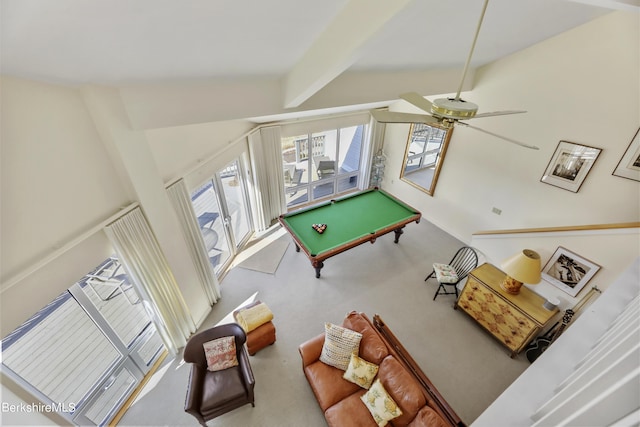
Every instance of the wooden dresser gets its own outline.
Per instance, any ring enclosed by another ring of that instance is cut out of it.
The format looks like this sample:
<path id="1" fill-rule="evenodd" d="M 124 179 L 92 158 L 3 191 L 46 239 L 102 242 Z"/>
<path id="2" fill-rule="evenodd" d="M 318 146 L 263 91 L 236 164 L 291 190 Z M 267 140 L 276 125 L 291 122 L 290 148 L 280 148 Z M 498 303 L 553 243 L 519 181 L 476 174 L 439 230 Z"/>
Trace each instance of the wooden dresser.
<path id="1" fill-rule="evenodd" d="M 558 312 L 557 308 L 552 311 L 546 310 L 543 306 L 545 299 L 523 286 L 518 295 L 512 295 L 503 290 L 500 285 L 506 274 L 491 264 L 485 263 L 472 271 L 469 275 L 465 286 L 454 307 L 462 310 L 511 350 L 511 358 L 519 353 Z"/>

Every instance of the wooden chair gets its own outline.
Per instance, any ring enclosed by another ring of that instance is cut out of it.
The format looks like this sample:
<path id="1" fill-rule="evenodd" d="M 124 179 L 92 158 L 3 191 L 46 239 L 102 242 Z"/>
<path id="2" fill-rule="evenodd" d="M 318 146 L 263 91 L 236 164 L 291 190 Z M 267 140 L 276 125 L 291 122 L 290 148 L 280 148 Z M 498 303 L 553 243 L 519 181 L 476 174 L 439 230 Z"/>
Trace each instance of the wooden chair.
<path id="1" fill-rule="evenodd" d="M 455 294 L 458 299 L 458 291 L 457 287 L 458 283 L 466 277 L 471 271 L 477 267 L 478 262 L 478 258 L 477 254 L 473 248 L 465 246 L 459 249 L 449 263 L 445 264 L 433 263 L 433 270 L 425 279 L 425 281 L 434 276 L 438 282 L 439 286 L 434 296 L 433 301 L 440 294 L 448 295 Z M 455 292 L 447 291 L 447 286 L 452 286 Z"/>
<path id="2" fill-rule="evenodd" d="M 184 348 L 183 357 L 186 362 L 191 363 L 191 371 L 187 388 L 187 393 L 185 403 L 185 410 L 196 418 L 202 426 L 206 426 L 207 421 L 249 403 L 254 406 L 254 391 L 255 381 L 245 345 L 246 335 L 243 329 L 236 323 L 230 323 L 217 326 L 192 336 Z M 236 355 L 238 362 L 237 366 L 214 372 L 207 369 L 207 362 L 203 344 L 209 341 L 228 336 L 235 336 Z"/>

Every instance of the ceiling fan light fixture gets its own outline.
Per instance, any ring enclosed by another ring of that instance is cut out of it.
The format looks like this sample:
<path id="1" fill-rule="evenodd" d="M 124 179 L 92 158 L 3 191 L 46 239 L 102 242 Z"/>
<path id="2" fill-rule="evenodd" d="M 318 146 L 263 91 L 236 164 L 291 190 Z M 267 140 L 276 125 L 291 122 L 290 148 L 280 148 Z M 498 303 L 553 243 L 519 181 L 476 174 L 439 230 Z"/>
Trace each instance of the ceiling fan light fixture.
<path id="1" fill-rule="evenodd" d="M 476 115 L 478 109 L 478 105 L 461 99 L 449 98 L 440 98 L 432 101 L 431 113 L 436 116 L 456 120 L 460 120 L 472 118 Z"/>

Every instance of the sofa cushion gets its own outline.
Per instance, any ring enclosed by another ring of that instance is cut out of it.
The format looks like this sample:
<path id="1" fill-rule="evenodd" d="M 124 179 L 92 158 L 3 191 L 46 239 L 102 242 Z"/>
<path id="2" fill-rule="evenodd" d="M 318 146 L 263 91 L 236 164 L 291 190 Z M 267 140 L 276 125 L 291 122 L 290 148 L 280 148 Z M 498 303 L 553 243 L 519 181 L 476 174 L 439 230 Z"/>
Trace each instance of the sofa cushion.
<path id="1" fill-rule="evenodd" d="M 379 369 L 378 365 L 369 362 L 359 357 L 355 354 L 352 354 L 348 367 L 343 376 L 346 380 L 354 383 L 365 389 L 369 389 Z"/>
<path id="2" fill-rule="evenodd" d="M 369 411 L 360 398 L 367 391 L 363 389 L 345 398 L 329 408 L 324 413 L 327 424 L 331 427 L 376 427 L 377 425 Z"/>
<path id="3" fill-rule="evenodd" d="M 342 379 L 343 371 L 319 361 L 305 367 L 304 371 L 310 385 L 322 410 L 324 411 L 331 406 L 350 395 L 362 389 L 358 385 Z"/>
<path id="4" fill-rule="evenodd" d="M 407 427 L 448 427 L 448 424 L 444 420 L 435 410 L 428 406 L 424 406 L 418 413 L 414 419 Z"/>
<path id="5" fill-rule="evenodd" d="M 329 323 L 325 323 L 325 339 L 320 357 L 320 361 L 344 371 L 347 369 L 351 355 L 354 351 L 358 353 L 362 335 L 355 331 L 336 325 Z"/>
<path id="6" fill-rule="evenodd" d="M 387 425 L 389 421 L 402 415 L 402 410 L 396 403 L 379 380 L 378 378 L 366 393 L 359 398 L 363 401 L 367 408 L 379 427 L 383 427 Z"/>
<path id="7" fill-rule="evenodd" d="M 363 335 L 360 343 L 359 356 L 368 361 L 379 365 L 385 357 L 389 355 L 388 348 L 378 333 L 371 324 L 362 314 L 356 312 L 352 312 L 347 315 L 342 325 L 347 328 L 358 332 Z"/>
<path id="8" fill-rule="evenodd" d="M 393 421 L 394 426 L 406 426 L 416 416 L 418 412 L 427 402 L 418 382 L 404 367 L 394 356 L 389 356 L 379 365 L 378 378 L 394 400 L 402 410 L 403 415 Z"/>

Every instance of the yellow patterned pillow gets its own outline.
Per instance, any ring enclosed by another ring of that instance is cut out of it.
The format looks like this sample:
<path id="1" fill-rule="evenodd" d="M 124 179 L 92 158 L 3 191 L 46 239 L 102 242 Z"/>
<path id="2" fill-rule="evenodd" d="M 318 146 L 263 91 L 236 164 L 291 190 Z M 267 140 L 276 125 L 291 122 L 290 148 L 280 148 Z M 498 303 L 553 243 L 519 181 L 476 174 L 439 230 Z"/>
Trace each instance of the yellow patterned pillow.
<path id="1" fill-rule="evenodd" d="M 382 427 L 386 426 L 389 421 L 402 415 L 402 412 L 398 406 L 389 395 L 378 378 L 376 379 L 372 386 L 365 394 L 360 397 L 373 417 L 378 426 Z"/>
<path id="2" fill-rule="evenodd" d="M 365 389 L 369 389 L 379 369 L 378 365 L 369 362 L 361 358 L 356 354 L 352 354 L 348 367 L 343 376 L 343 378 L 360 386 Z"/>
<path id="3" fill-rule="evenodd" d="M 320 358 L 323 363 L 333 366 L 344 371 L 347 370 L 352 352 L 358 354 L 360 342 L 362 338 L 362 334 L 346 328 L 329 323 L 325 323 L 325 338 Z"/>

